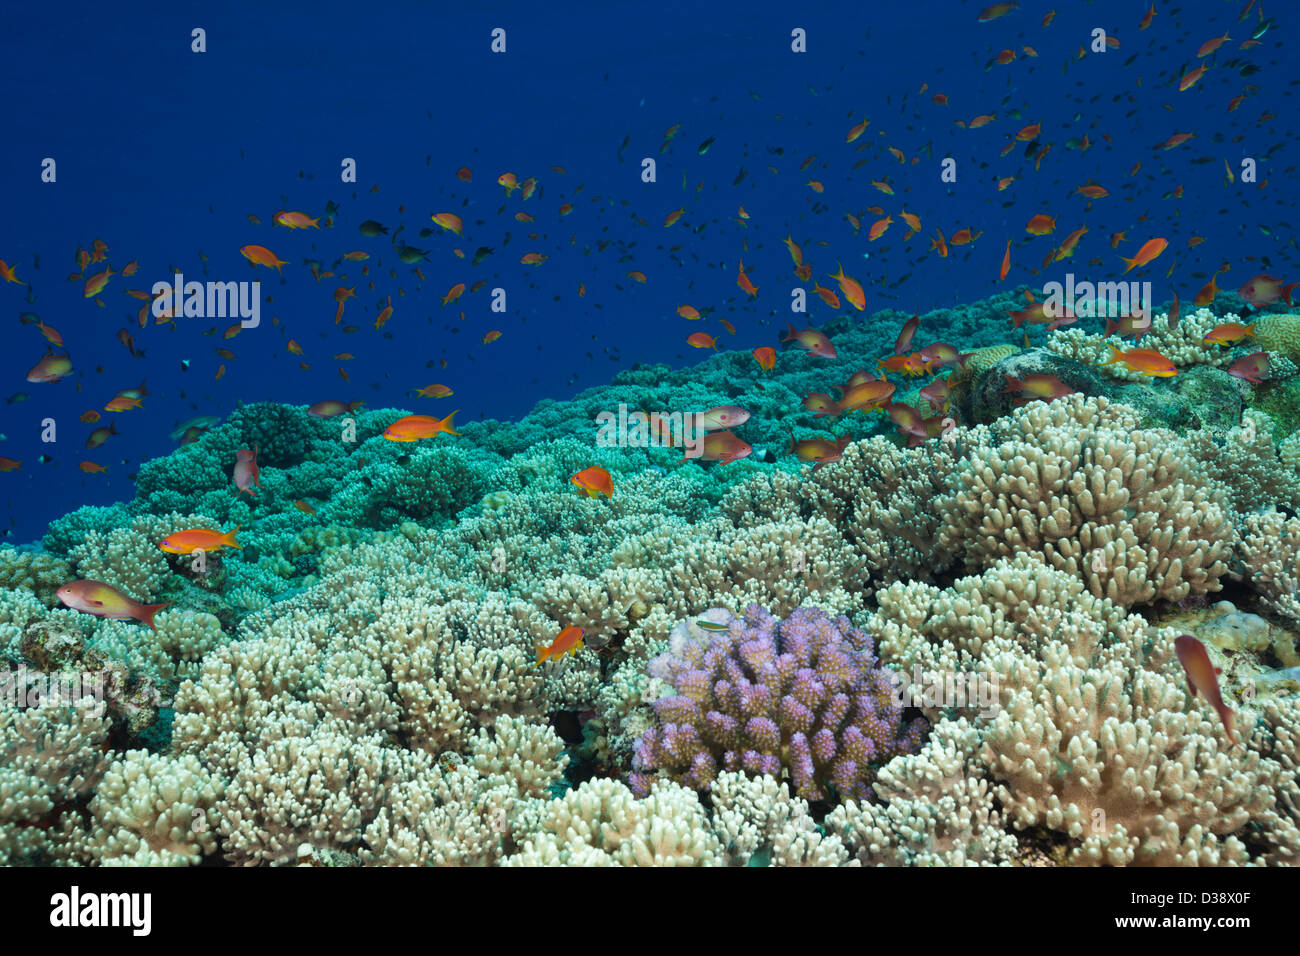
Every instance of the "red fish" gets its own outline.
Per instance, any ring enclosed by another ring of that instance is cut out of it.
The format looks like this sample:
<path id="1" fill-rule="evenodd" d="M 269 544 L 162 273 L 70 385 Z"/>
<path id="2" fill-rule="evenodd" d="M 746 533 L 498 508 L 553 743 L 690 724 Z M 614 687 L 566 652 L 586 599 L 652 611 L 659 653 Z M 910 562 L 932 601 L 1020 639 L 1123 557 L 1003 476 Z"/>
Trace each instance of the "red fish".
<path id="1" fill-rule="evenodd" d="M 907 352 L 911 346 L 912 341 L 919 327 L 920 322 L 918 314 L 906 321 L 896 340 L 893 351 L 893 355 L 901 355 Z"/>
<path id="2" fill-rule="evenodd" d="M 774 348 L 770 347 L 761 347 L 754 349 L 753 354 L 755 359 L 763 371 L 771 371 L 774 366 L 776 358 L 776 352 Z"/>
<path id="3" fill-rule="evenodd" d="M 1243 357 L 1232 363 L 1227 370 L 1227 374 L 1254 384 L 1262 384 L 1263 380 L 1262 376 L 1268 373 L 1270 365 L 1268 352 L 1260 351 Z"/>
<path id="4" fill-rule="evenodd" d="M 1035 400 L 1050 402 L 1078 391 L 1059 380 L 1056 376 L 1044 374 L 1032 374 L 1020 379 L 1010 376 L 1006 377 L 1007 387 L 1003 388 L 1003 393 L 1017 393 L 1018 397 L 1015 404 L 1019 406 Z"/>
<path id="5" fill-rule="evenodd" d="M 1200 693 L 1219 715 L 1229 740 L 1235 746 L 1237 742 L 1233 730 L 1233 713 L 1223 702 L 1218 681 L 1219 668 L 1214 668 L 1204 645 L 1194 637 L 1183 635 L 1175 639 L 1176 655 L 1188 678 L 1189 689 L 1194 699 Z"/>
<path id="6" fill-rule="evenodd" d="M 782 341 L 792 342 L 807 350 L 812 354 L 831 359 L 837 358 L 837 353 L 834 347 L 827 337 L 820 331 L 811 327 L 801 330 L 794 329 L 793 325 L 788 323 L 789 332 L 782 335 Z"/>
<path id="7" fill-rule="evenodd" d="M 729 430 L 714 432 L 707 434 L 702 443 L 702 453 L 697 457 L 707 461 L 717 461 L 724 464 L 744 458 L 752 453 L 752 447 Z M 680 463 L 689 460 L 688 456 L 682 458 Z"/>
<path id="8" fill-rule="evenodd" d="M 1300 282 L 1282 285 L 1280 279 L 1262 274 L 1251 279 L 1238 290 L 1238 294 L 1249 303 L 1255 306 L 1269 304 L 1281 298 L 1288 306 L 1292 305 L 1292 290 L 1299 286 Z"/>
<path id="9" fill-rule="evenodd" d="M 255 485 L 260 487 L 260 469 L 257 462 L 257 449 L 251 450 L 245 448 L 237 451 L 237 461 L 234 468 L 232 479 L 239 492 L 248 492 L 251 498 L 257 495 L 251 486 Z"/>

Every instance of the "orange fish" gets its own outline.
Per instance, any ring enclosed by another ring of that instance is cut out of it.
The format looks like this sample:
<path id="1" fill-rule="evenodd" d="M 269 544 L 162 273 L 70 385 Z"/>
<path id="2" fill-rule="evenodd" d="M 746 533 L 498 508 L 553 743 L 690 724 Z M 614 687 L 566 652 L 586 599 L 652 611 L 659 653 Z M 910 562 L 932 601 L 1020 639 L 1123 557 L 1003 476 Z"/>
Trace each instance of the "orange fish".
<path id="1" fill-rule="evenodd" d="M 1178 85 L 1178 91 L 1185 91 L 1193 86 L 1202 78 L 1209 65 L 1203 65 L 1190 71 L 1182 77 Z"/>
<path id="2" fill-rule="evenodd" d="M 814 473 L 824 465 L 840 461 L 843 451 L 852 440 L 851 435 L 845 435 L 837 441 L 830 441 L 822 438 L 796 440 L 791 432 L 789 448 L 785 454 L 794 454 L 802 461 L 812 461 L 816 462 L 812 470 Z"/>
<path id="3" fill-rule="evenodd" d="M 296 500 L 292 502 L 293 506 L 305 514 L 311 515 L 316 513 L 316 510 L 309 504 L 305 501 L 301 500 Z"/>
<path id="4" fill-rule="evenodd" d="M 1018 393 L 1018 397 L 1014 404 L 1020 406 L 1035 400 L 1052 401 L 1075 392 L 1077 390 L 1061 382 L 1056 376 L 1044 374 L 1032 374 L 1020 379 L 1010 376 L 1006 377 L 1007 386 L 1003 389 L 1003 393 Z"/>
<path id="5" fill-rule="evenodd" d="M 845 143 L 851 143 L 858 139 L 865 131 L 870 121 L 864 120 L 850 129 L 846 137 Z"/>
<path id="6" fill-rule="evenodd" d="M 521 256 L 520 263 L 530 265 L 539 265 L 546 261 L 548 257 L 540 253 L 534 252 L 530 252 Z"/>
<path id="7" fill-rule="evenodd" d="M 1155 350 L 1145 349 L 1135 349 L 1123 352 L 1111 345 L 1112 358 L 1101 364 L 1106 365 L 1118 363 L 1149 377 L 1174 377 L 1177 373 L 1177 369 L 1167 357 Z"/>
<path id="8" fill-rule="evenodd" d="M 613 498 L 613 484 L 611 474 L 605 469 L 598 466 L 592 466 L 571 476 L 570 482 L 583 490 L 590 497 L 594 498 L 603 495 L 608 498 Z"/>
<path id="9" fill-rule="evenodd" d="M 456 301 L 465 290 L 466 286 L 463 282 L 452 286 L 442 298 L 442 305 L 445 306 L 451 302 Z"/>
<path id="10" fill-rule="evenodd" d="M 709 432 L 703 440 L 701 454 L 697 457 L 706 461 L 716 461 L 723 465 L 749 456 L 752 452 L 752 447 L 729 430 Z M 690 456 L 684 456 L 679 463 L 686 462 Z"/>
<path id="11" fill-rule="evenodd" d="M 631 271 L 626 273 L 626 277 L 641 284 L 645 284 L 647 282 L 647 278 L 643 272 L 637 271 Z"/>
<path id="12" fill-rule="evenodd" d="M 1219 715 L 1229 740 L 1234 747 L 1237 743 L 1233 729 L 1234 713 L 1223 703 L 1217 676 L 1222 670 L 1213 667 L 1204 645 L 1194 637 L 1183 635 L 1175 639 L 1175 649 L 1177 657 L 1187 676 L 1190 693 L 1194 699 L 1199 693 Z"/>
<path id="13" fill-rule="evenodd" d="M 154 629 L 154 617 L 159 610 L 168 607 L 168 603 L 149 605 L 134 600 L 113 586 L 94 580 L 83 579 L 60 586 L 56 593 L 60 601 L 67 607 L 100 617 L 118 620 L 136 619 Z"/>
<path id="14" fill-rule="evenodd" d="M 1206 285 L 1198 292 L 1193 301 L 1194 306 L 1199 307 L 1207 306 L 1213 303 L 1219 291 L 1217 285 L 1217 272 Z"/>
<path id="15" fill-rule="evenodd" d="M 1230 322 L 1217 325 L 1206 334 L 1203 340 L 1221 345 L 1227 345 L 1240 341 L 1246 337 L 1255 335 L 1255 324 L 1247 325 Z"/>
<path id="16" fill-rule="evenodd" d="M 331 418 L 354 410 L 364 405 L 364 402 L 356 401 L 347 403 L 337 400 L 324 400 L 311 405 L 307 410 L 307 414 L 313 417 L 324 418 Z"/>
<path id="17" fill-rule="evenodd" d="M 108 282 L 110 277 L 116 274 L 110 268 L 106 268 L 105 270 L 87 278 L 83 288 L 83 297 L 90 298 L 98 294 L 104 289 Z"/>
<path id="18" fill-rule="evenodd" d="M 139 398 L 125 395 L 118 395 L 111 400 L 104 408 L 105 411 L 118 412 L 124 412 L 129 410 L 138 409 L 143 407 L 142 402 Z"/>
<path id="19" fill-rule="evenodd" d="M 690 320 L 697 320 L 701 318 L 699 311 L 691 305 L 683 304 L 678 307 L 676 311 L 680 317 Z"/>
<path id="20" fill-rule="evenodd" d="M 89 461 L 82 461 L 79 464 L 79 469 L 86 473 L 106 473 L 106 468 L 100 464 Z"/>
<path id="21" fill-rule="evenodd" d="M 1031 234 L 1036 235 L 1047 235 L 1053 232 L 1056 227 L 1055 218 L 1044 214 L 1037 214 L 1030 219 L 1026 225 L 1026 231 Z"/>
<path id="22" fill-rule="evenodd" d="M 950 241 L 953 246 L 969 244 L 979 238 L 984 233 L 980 232 L 974 233 L 969 229 L 963 229 L 953 234 L 950 238 Z"/>
<path id="23" fill-rule="evenodd" d="M 978 22 L 989 22 L 1003 17 L 1009 14 L 1018 8 L 1018 3 L 1013 0 L 1008 0 L 1008 2 L 1002 2 L 994 4 L 980 11 L 978 18 Z"/>
<path id="24" fill-rule="evenodd" d="M 100 416 L 98 412 L 92 409 L 82 413 L 80 420 L 84 423 L 93 423 L 99 420 Z"/>
<path id="25" fill-rule="evenodd" d="M 421 415 L 410 415 L 397 420 L 383 432 L 383 437 L 388 440 L 399 442 L 413 442 L 420 439 L 433 437 L 440 432 L 458 436 L 459 433 L 453 430 L 453 418 L 458 413 L 457 409 L 442 419 Z"/>
<path id="26" fill-rule="evenodd" d="M 937 238 L 931 240 L 930 251 L 937 251 L 940 256 L 946 258 L 949 254 L 949 250 L 944 236 L 941 230 L 936 228 L 936 232 Z"/>
<path id="27" fill-rule="evenodd" d="M 273 224 L 292 229 L 319 228 L 319 218 L 310 218 L 305 213 L 285 211 L 281 210 L 273 216 Z"/>
<path id="28" fill-rule="evenodd" d="M 865 309 L 865 295 L 861 285 L 858 281 L 844 274 L 841 264 L 837 263 L 837 273 L 829 276 L 838 282 L 841 293 L 857 310 L 861 311 Z"/>
<path id="29" fill-rule="evenodd" d="M 275 268 L 280 272 L 283 265 L 288 263 L 284 260 L 279 260 L 273 252 L 265 247 L 253 244 L 249 244 L 241 248 L 240 252 L 251 264 Z"/>
<path id="30" fill-rule="evenodd" d="M 793 325 L 788 323 L 788 333 L 782 333 L 781 340 L 785 342 L 791 342 L 817 356 L 833 359 L 838 357 L 836 349 L 825 334 L 818 330 L 810 327 L 802 330 L 796 330 Z"/>
<path id="31" fill-rule="evenodd" d="M 756 361 L 764 371 L 771 371 L 774 366 L 776 358 L 776 352 L 774 348 L 770 347 L 760 347 L 754 349 L 753 354 Z"/>
<path id="32" fill-rule="evenodd" d="M 391 301 L 391 295 L 387 295 L 386 306 L 378 315 L 375 324 L 377 330 L 382 328 L 391 317 L 393 313 L 393 307 Z"/>
<path id="33" fill-rule="evenodd" d="M 292 354 L 302 356 L 303 352 L 301 346 L 292 338 L 288 341 L 287 350 Z"/>
<path id="34" fill-rule="evenodd" d="M 838 296 L 831 290 L 822 287 L 816 282 L 812 291 L 820 296 L 827 305 L 836 310 L 840 309 L 840 302 Z"/>
<path id="35" fill-rule="evenodd" d="M 999 277 L 1000 281 L 1004 281 L 1008 275 L 1011 264 L 1010 252 L 1011 244 L 1011 240 L 1008 240 L 1000 268 Z"/>
<path id="36" fill-rule="evenodd" d="M 687 337 L 687 343 L 693 347 L 698 348 L 711 348 L 717 351 L 716 338 L 703 332 L 696 332 Z"/>
<path id="37" fill-rule="evenodd" d="M 502 333 L 498 330 L 489 330 L 482 338 L 482 344 L 485 345 L 495 341 L 501 337 Z"/>
<path id="38" fill-rule="evenodd" d="M 1027 126 L 1018 131 L 1015 137 L 1015 141 L 1028 141 L 1036 139 L 1041 134 L 1041 120 L 1040 122 Z"/>
<path id="39" fill-rule="evenodd" d="M 1127 264 L 1124 274 L 1134 268 L 1147 265 L 1156 258 L 1164 251 L 1168 244 L 1167 240 L 1163 238 L 1154 238 L 1147 241 L 1133 258 L 1121 257 Z"/>
<path id="40" fill-rule="evenodd" d="M 536 667 L 548 660 L 558 661 L 570 653 L 576 656 L 577 652 L 583 648 L 584 629 L 576 626 L 570 626 L 563 629 L 549 647 L 537 645 L 537 661 L 530 667 Z"/>
<path id="41" fill-rule="evenodd" d="M 669 227 L 676 223 L 685 213 L 684 207 L 670 213 L 665 219 L 664 224 L 665 228 Z"/>
<path id="42" fill-rule="evenodd" d="M 25 284 L 16 275 L 16 264 L 11 266 L 2 259 L 0 259 L 0 277 L 9 282 L 19 284 Z"/>
<path id="43" fill-rule="evenodd" d="M 59 355 L 48 353 L 27 373 L 26 381 L 32 383 L 55 383 L 72 372 L 72 364 L 70 358 L 66 355 Z"/>
<path id="44" fill-rule="evenodd" d="M 416 394 L 429 398 L 438 398 L 450 396 L 454 394 L 451 388 L 442 384 L 433 384 L 416 390 Z"/>
<path id="45" fill-rule="evenodd" d="M 758 287 L 754 286 L 746 274 L 744 269 L 743 260 L 739 261 L 737 284 L 750 298 L 756 297 L 758 291 Z"/>
<path id="46" fill-rule="evenodd" d="M 892 216 L 887 216 L 873 223 L 868 232 L 868 241 L 874 241 L 882 236 L 893 222 Z"/>
<path id="47" fill-rule="evenodd" d="M 444 229 L 451 231 L 457 235 L 461 235 L 463 224 L 461 218 L 452 213 L 444 212 L 431 215 L 433 222 L 437 224 Z"/>
<path id="48" fill-rule="evenodd" d="M 218 551 L 225 547 L 242 548 L 235 538 L 240 526 L 236 527 L 228 532 L 211 529 L 189 529 L 173 533 L 159 543 L 159 548 L 165 552 L 179 554 L 190 554 L 196 551 Z"/>
<path id="49" fill-rule="evenodd" d="M 16 460 L 6 457 L 0 457 L 0 472 L 6 472 L 20 470 L 21 460 Z"/>

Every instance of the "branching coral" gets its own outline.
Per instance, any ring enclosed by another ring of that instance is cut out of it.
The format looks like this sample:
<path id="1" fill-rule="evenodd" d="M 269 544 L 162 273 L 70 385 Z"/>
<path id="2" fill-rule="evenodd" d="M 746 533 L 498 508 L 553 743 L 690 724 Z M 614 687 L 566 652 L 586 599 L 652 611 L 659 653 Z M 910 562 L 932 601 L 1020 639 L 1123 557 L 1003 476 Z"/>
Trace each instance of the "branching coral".
<path id="1" fill-rule="evenodd" d="M 834 620 L 818 609 L 799 609 L 782 623 L 757 605 L 749 607 L 742 618 L 730 618 L 724 631 L 711 631 L 704 641 L 698 624 L 684 623 L 670 638 L 670 651 L 649 663 L 648 672 L 671 684 L 677 695 L 661 698 L 653 704 L 658 726 L 647 730 L 635 750 L 633 789 L 645 793 L 654 770 L 698 789 L 708 789 L 721 769 L 789 777 L 797 795 L 810 799 L 865 797 L 874 778 L 874 766 L 901 752 L 915 752 L 927 727 L 923 719 L 904 724 L 891 675 L 879 668 L 872 639 L 843 617 Z"/>
<path id="2" fill-rule="evenodd" d="M 1048 404 L 1032 402 L 996 424 L 955 476 L 954 490 L 934 503 L 945 522 L 939 541 L 973 570 L 987 566 L 999 557 L 1037 551 L 1054 566 L 1081 576 L 1092 592 L 1126 606 L 1217 590 L 1235 533 L 1222 508 L 1194 481 L 1172 433 L 1138 429 L 1136 415 L 1125 406 L 1075 395 Z"/>

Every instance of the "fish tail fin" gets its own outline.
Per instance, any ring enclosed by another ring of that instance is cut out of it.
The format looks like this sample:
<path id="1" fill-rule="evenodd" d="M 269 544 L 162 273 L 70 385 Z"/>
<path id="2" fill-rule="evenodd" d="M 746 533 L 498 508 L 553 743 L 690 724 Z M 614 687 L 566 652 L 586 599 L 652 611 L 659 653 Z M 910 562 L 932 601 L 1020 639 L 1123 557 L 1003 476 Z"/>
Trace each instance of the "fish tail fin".
<path id="1" fill-rule="evenodd" d="M 1134 268 L 1137 264 L 1136 257 L 1132 258 L 1129 258 L 1121 256 L 1122 261 L 1126 262 L 1127 266 L 1123 273 L 1126 274 Z"/>
<path id="2" fill-rule="evenodd" d="M 1296 282 L 1288 285 L 1282 286 L 1279 289 L 1281 296 L 1288 306 L 1292 306 L 1292 291 L 1298 286 L 1300 286 L 1300 282 Z"/>
<path id="3" fill-rule="evenodd" d="M 792 323 L 788 322 L 787 325 L 789 330 L 788 334 L 783 332 L 780 339 L 782 342 L 789 341 L 797 337 L 797 330 L 794 328 Z"/>
<path id="4" fill-rule="evenodd" d="M 1221 717 L 1229 740 L 1234 748 L 1237 744 L 1237 740 L 1234 733 L 1234 712 L 1225 706 Z"/>
<path id="5" fill-rule="evenodd" d="M 1108 337 L 1117 332 L 1121 327 L 1120 322 L 1108 317 L 1106 320 L 1106 326 L 1104 334 L 1104 337 Z"/>
<path id="6" fill-rule="evenodd" d="M 459 435 L 460 433 L 455 431 L 453 427 L 453 419 L 459 410 L 455 410 L 439 422 L 439 423 L 446 432 L 453 435 Z"/>
<path id="7" fill-rule="evenodd" d="M 238 549 L 242 549 L 242 545 L 237 542 L 236 535 L 241 526 L 237 525 L 236 527 L 222 536 L 220 540 L 221 545 Z"/>
<path id="8" fill-rule="evenodd" d="M 1255 322 L 1245 327 L 1245 335 L 1254 336 L 1256 335 L 1255 331 L 1256 325 L 1259 323 Z"/>
<path id="9" fill-rule="evenodd" d="M 151 628 L 149 629 L 156 630 L 153 617 L 161 610 L 171 605 L 169 602 L 151 605 L 145 604 L 138 605 L 136 618 Z"/>
<path id="10" fill-rule="evenodd" d="M 1009 314 L 1013 321 L 1013 331 L 1019 329 L 1025 320 L 1023 316 L 1018 314 Z"/>
<path id="11" fill-rule="evenodd" d="M 1111 359 L 1101 364 L 1105 365 L 1114 364 L 1121 361 L 1123 357 L 1123 353 L 1114 346 L 1107 343 L 1111 353 Z"/>

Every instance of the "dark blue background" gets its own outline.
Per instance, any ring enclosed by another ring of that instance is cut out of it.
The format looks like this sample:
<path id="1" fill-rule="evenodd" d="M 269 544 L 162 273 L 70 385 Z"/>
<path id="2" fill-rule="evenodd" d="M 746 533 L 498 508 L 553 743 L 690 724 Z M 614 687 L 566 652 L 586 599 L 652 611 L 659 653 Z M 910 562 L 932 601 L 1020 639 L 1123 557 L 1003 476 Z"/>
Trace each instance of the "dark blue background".
<path id="1" fill-rule="evenodd" d="M 0 454 L 22 460 L 22 471 L 0 474 L 12 542 L 39 537 L 47 521 L 80 505 L 129 498 L 136 463 L 174 447 L 167 434 L 177 421 L 263 399 L 305 404 L 329 397 L 461 417 L 518 418 L 537 401 L 601 383 L 632 362 L 698 362 L 684 337 L 704 329 L 735 349 L 776 343 L 796 279 L 782 238 L 792 233 L 824 285 L 838 260 L 867 287 L 867 312 L 890 306 L 921 312 L 1064 275 L 1112 280 L 1145 238 L 1167 236 L 1171 247 L 1145 274 L 1162 303 L 1176 287 L 1186 302 L 1223 262 L 1234 266 L 1219 284 L 1233 289 L 1264 268 L 1247 257 L 1266 257 L 1276 275 L 1293 276 L 1294 82 L 1281 50 L 1296 28 L 1283 4 L 1265 5 L 1282 20 L 1249 52 L 1236 49 L 1258 17 L 1236 22 L 1245 0 L 1160 3 L 1150 29 L 1137 30 L 1146 3 L 1058 1 L 1054 23 L 1040 26 L 1050 4 L 1030 3 L 995 23 L 977 23 L 980 2 L 859 3 L 495 4 L 402 3 L 33 5 L 8 10 L 0 50 L 6 148 L 0 156 L 0 254 L 33 289 L 0 282 L 3 394 L 31 397 L 2 407 Z M 262 279 L 263 326 L 222 342 L 223 320 L 191 319 L 137 328 L 138 302 L 122 292 L 169 278 L 172 264 L 192 279 Z M 147 378 L 152 395 L 143 409 L 113 417 L 123 435 L 88 453 L 79 415 Z M 352 248 L 369 250 L 374 292 L 356 263 L 341 264 L 357 291 L 343 319 L 361 330 L 345 336 L 333 322 L 335 280 L 313 281 L 303 258 L 330 263 Z M 76 373 L 58 384 L 25 383 L 46 342 L 16 317 L 30 309 L 63 334 Z M 102 309 L 83 297 L 73 253 L 104 238 L 114 270 L 136 259 L 139 273 L 110 281 Z M 356 225 L 368 218 L 407 227 L 401 238 L 431 253 L 420 284 L 383 239 L 361 238 Z M 331 198 L 342 207 L 333 230 L 289 232 L 270 223 L 281 207 L 318 216 Z M 1022 144 L 998 157 L 1015 130 L 1040 119 L 1051 151 L 1037 173 Z M 927 250 L 935 228 L 985 230 L 982 239 L 942 259 Z M 1269 187 L 1225 186 L 1224 163 L 1255 155 Z M 1050 247 L 1081 224 L 1090 227 L 1072 260 L 1035 275 Z M 675 316 L 680 303 L 713 308 L 736 324 L 738 336 Z M 506 170 L 541 180 L 539 197 L 507 199 L 495 179 Z M 262 243 L 287 261 L 282 279 L 239 256 L 243 244 Z M 462 215 L 466 235 L 417 236 L 438 210 Z M 1121 39 L 1121 49 L 1074 59 L 1097 25 Z M 1023 224 L 1039 211 L 1058 217 L 1055 236 L 1031 240 Z M 438 300 L 455 281 L 489 283 L 446 310 Z M 1200 61 L 1215 64 L 1196 88 L 1179 94 L 1176 78 Z M 865 240 L 877 204 L 896 220 L 879 243 Z M 1206 61 L 1195 60 L 1197 46 L 1228 29 L 1234 39 Z M 435 381 L 453 386 L 456 396 L 433 403 L 410 392 Z M 742 257 L 761 295 L 745 301 L 734 281 Z M 1073 190 L 1092 177 L 1112 192 L 1091 206 Z M 488 292 L 499 284 L 510 295 L 507 315 L 487 312 Z M 149 357 L 134 360 L 115 338 L 125 326 Z M 922 217 L 925 232 L 904 242 L 903 208 Z M 372 324 L 388 293 L 396 309 L 382 336 Z M 1178 130 L 1197 138 L 1171 152 L 1152 149 Z M 358 184 L 339 183 L 341 157 L 357 158 Z M 959 182 L 940 183 L 939 158 L 957 158 Z M 1014 239 L 1012 275 L 996 281 L 1006 239 Z M 640 157 L 659 160 L 657 184 L 639 181 Z M 791 28 L 807 29 L 809 53 L 789 52 Z M 477 269 L 451 251 L 497 250 Z M 984 112 L 998 120 L 974 132 L 953 126 Z M 846 131 L 866 116 L 873 122 L 858 143 L 844 144 Z M 489 32 L 508 30 L 508 53 L 489 53 Z M 43 417 L 59 422 L 57 444 L 38 441 Z M 57 159 L 58 184 L 41 184 L 39 162 Z M 193 26 L 207 29 L 207 53 L 189 52 Z M 986 67 L 1000 48 L 1020 54 L 1011 65 Z M 219 382 L 217 346 L 237 353 Z M 303 346 L 309 372 L 284 347 L 291 336 Z M 813 298 L 810 321 L 818 325 L 834 314 Z M 83 458 L 107 465 L 108 475 L 82 475 Z M 1226 104 L 1250 84 L 1257 88 L 1233 114 Z M 536 269 L 518 263 L 531 250 L 551 257 Z M 1085 154 L 1065 145 L 1086 133 L 1095 145 Z M 670 150 L 659 153 L 666 128 L 682 124 Z M 688 213 L 669 230 L 663 217 L 683 204 Z M 892 198 L 869 186 L 884 176 L 896 187 Z M 1123 229 L 1130 240 L 1113 252 L 1106 237 Z M 922 160 L 899 166 L 886 145 Z M 733 222 L 741 203 L 752 217 L 748 229 Z M 855 235 L 844 213 L 862 216 L 863 233 Z M 644 286 L 624 278 L 634 268 L 649 276 Z M 499 342 L 479 344 L 487 329 L 502 330 Z M 454 177 L 461 165 L 474 170 L 470 185 Z M 1001 194 L 994 183 L 1009 174 L 1018 180 Z"/>

